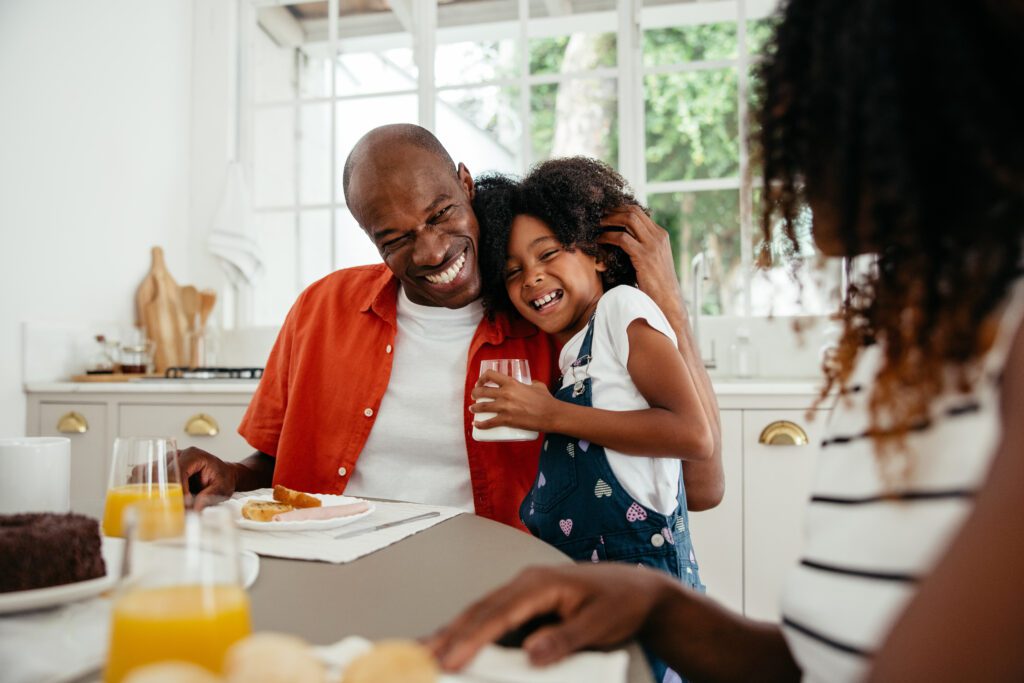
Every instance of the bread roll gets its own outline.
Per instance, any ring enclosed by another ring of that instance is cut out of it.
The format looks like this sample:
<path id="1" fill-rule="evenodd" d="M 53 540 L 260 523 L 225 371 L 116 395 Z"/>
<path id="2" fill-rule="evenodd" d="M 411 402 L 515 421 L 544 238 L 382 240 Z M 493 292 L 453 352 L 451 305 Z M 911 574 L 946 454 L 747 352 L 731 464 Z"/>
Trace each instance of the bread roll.
<path id="1" fill-rule="evenodd" d="M 254 634 L 234 644 L 225 655 L 224 671 L 226 683 L 325 683 L 325 668 L 316 657 L 314 652 L 303 640 L 289 635 L 271 632 Z"/>
<path id="2" fill-rule="evenodd" d="M 275 515 L 285 513 L 295 509 L 291 506 L 277 502 L 249 500 L 242 507 L 242 516 L 246 519 L 263 522 L 268 522 L 272 520 Z"/>
<path id="3" fill-rule="evenodd" d="M 280 485 L 274 485 L 273 496 L 274 500 L 298 508 L 307 508 L 320 507 L 322 504 L 321 500 L 311 495 L 293 490 Z"/>
<path id="4" fill-rule="evenodd" d="M 221 678 L 215 675 L 206 669 L 195 664 L 181 661 L 165 661 L 146 665 L 131 670 L 126 677 L 122 679 L 122 683 L 223 683 Z"/>
<path id="5" fill-rule="evenodd" d="M 425 647 L 413 641 L 396 640 L 378 642 L 373 649 L 351 662 L 345 670 L 342 683 L 434 683 L 438 680 L 439 667 L 431 652 Z"/>

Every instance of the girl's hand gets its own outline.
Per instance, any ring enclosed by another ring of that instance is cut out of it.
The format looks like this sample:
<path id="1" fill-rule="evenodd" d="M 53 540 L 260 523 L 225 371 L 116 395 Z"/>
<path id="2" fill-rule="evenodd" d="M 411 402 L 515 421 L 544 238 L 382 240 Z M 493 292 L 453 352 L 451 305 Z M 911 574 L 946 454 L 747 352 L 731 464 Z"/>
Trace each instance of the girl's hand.
<path id="1" fill-rule="evenodd" d="M 482 421 L 474 421 L 474 426 L 480 429 L 487 429 L 503 426 L 507 426 L 541 432 L 548 432 L 561 402 L 554 398 L 542 383 L 525 384 L 505 375 L 489 369 L 482 374 L 471 394 L 476 401 L 469 409 L 472 413 L 496 413 L 495 417 Z M 479 402 L 480 398 L 494 399 L 489 402 Z"/>

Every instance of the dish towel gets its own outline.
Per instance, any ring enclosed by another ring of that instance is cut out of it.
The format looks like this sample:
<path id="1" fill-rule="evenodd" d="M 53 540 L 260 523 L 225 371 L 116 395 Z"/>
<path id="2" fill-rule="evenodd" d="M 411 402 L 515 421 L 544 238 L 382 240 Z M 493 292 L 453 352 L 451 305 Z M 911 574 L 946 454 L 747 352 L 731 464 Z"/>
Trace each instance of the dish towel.
<path id="1" fill-rule="evenodd" d="M 250 208 L 249 195 L 245 181 L 243 166 L 237 162 L 232 162 L 228 166 L 224 190 L 207 239 L 207 248 L 218 261 L 233 286 L 250 285 L 263 267 L 263 258 L 261 249 L 252 232 L 254 227 Z"/>
<path id="2" fill-rule="evenodd" d="M 576 653 L 553 665 L 539 668 L 531 666 L 524 651 L 491 645 L 484 647 L 466 669 L 457 674 L 443 674 L 438 683 L 626 683 L 629 659 L 626 651 Z M 319 657 L 329 668 L 331 675 L 328 680 L 338 680 L 345 667 L 358 656 L 372 648 L 372 641 L 353 635 L 332 645 L 316 648 Z"/>
<path id="3" fill-rule="evenodd" d="M 0 679 L 8 683 L 50 683 L 73 679 L 102 665 L 106 651 L 112 601 L 107 598 L 96 598 L 54 608 L 26 613 L 9 615 L 0 618 Z"/>
<path id="4" fill-rule="evenodd" d="M 382 549 L 464 512 L 458 508 L 408 503 L 374 501 L 375 511 L 365 518 L 347 525 L 321 531 L 263 531 L 239 530 L 243 548 L 261 555 L 293 559 L 321 561 L 339 564 L 347 563 Z M 351 538 L 335 539 L 337 535 L 405 519 L 437 510 L 438 516 L 390 528 L 373 531 Z M 262 489 L 233 496 L 237 501 L 252 496 L 267 498 L 273 495 L 272 489 Z"/>

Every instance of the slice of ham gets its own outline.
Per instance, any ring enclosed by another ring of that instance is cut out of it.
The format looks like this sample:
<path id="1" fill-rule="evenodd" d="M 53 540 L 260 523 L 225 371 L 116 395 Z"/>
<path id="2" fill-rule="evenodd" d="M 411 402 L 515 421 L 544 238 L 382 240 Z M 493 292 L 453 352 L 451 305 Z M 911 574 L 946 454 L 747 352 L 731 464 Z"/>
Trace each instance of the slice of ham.
<path id="1" fill-rule="evenodd" d="M 298 509 L 275 515 L 272 521 L 289 522 L 319 520 L 325 520 L 355 515 L 364 512 L 369 509 L 369 504 L 364 501 L 356 503 L 321 507 Z"/>

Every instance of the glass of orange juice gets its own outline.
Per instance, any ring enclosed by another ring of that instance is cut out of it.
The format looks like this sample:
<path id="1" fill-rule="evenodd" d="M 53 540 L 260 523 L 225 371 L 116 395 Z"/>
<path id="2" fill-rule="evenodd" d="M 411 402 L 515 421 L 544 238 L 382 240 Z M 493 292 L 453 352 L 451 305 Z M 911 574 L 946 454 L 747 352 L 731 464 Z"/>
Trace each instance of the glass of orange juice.
<path id="1" fill-rule="evenodd" d="M 136 511 L 138 532 L 143 537 L 154 538 L 177 535 L 182 532 L 184 520 L 184 494 L 178 466 L 176 441 L 172 438 L 158 437 L 129 437 L 115 439 L 103 520 L 103 532 L 108 536 L 124 537 L 124 514 L 129 507 Z"/>
<path id="2" fill-rule="evenodd" d="M 108 660 L 104 678 L 105 683 L 119 683 L 132 668 L 164 660 L 190 661 L 217 673 L 221 672 L 226 649 L 251 632 L 249 598 L 242 585 L 238 534 L 227 510 L 215 508 L 200 514 L 190 511 L 184 515 L 183 533 L 177 537 L 150 539 L 140 534 L 142 517 L 135 508 L 126 515 L 127 543 L 120 587 L 113 606 Z"/>

